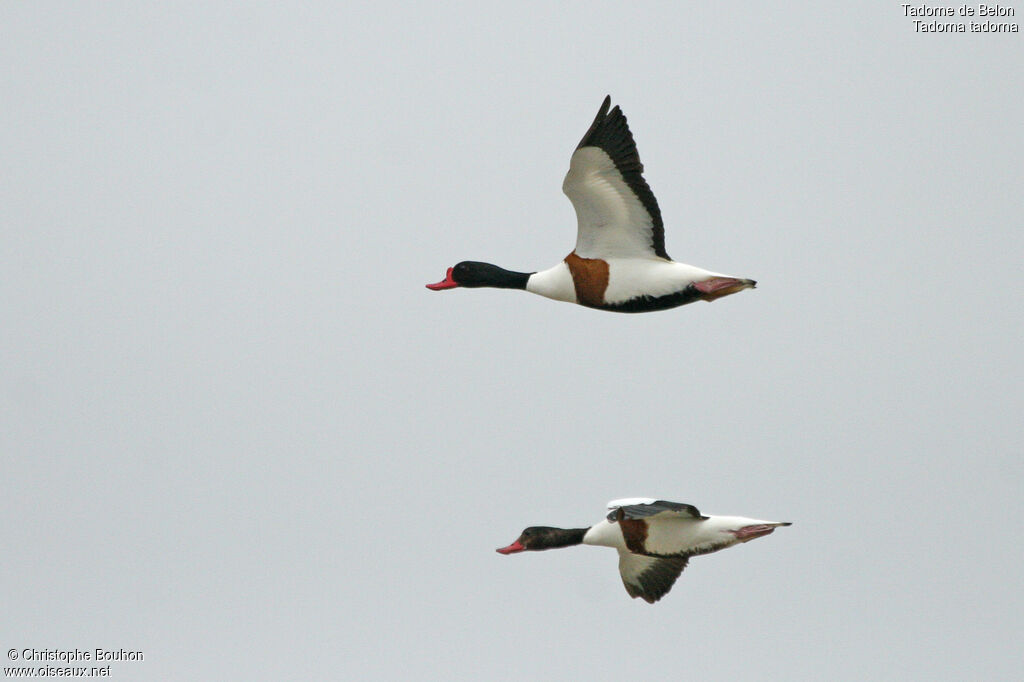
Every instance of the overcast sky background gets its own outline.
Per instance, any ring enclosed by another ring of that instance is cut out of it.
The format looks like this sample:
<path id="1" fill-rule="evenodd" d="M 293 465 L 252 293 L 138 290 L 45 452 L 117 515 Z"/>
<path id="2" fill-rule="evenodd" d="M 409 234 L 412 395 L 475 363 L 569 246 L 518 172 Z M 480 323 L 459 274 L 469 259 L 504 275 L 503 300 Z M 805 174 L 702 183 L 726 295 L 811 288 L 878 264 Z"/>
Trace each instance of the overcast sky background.
<path id="1" fill-rule="evenodd" d="M 0 8 L 0 443 L 1 649 L 141 649 L 145 662 L 113 664 L 111 679 L 489 679 L 916 680 L 1018 679 L 1023 661 L 1021 395 L 1024 66 L 1021 34 L 920 34 L 897 2 L 610 3 L 4 3 Z M 634 316 L 604 313 L 507 290 L 426 291 L 459 259 L 485 260 L 525 272 L 550 267 L 573 248 L 576 216 L 560 188 L 570 155 L 607 93 L 625 110 L 665 220 L 667 250 L 676 260 L 759 280 L 758 288 L 717 302 Z M 695 504 L 704 512 L 794 521 L 771 537 L 693 561 L 669 595 L 654 607 L 625 595 L 612 550 L 588 547 L 506 557 L 494 553 L 528 525 L 585 526 L 601 520 L 607 499 L 646 495 Z"/>

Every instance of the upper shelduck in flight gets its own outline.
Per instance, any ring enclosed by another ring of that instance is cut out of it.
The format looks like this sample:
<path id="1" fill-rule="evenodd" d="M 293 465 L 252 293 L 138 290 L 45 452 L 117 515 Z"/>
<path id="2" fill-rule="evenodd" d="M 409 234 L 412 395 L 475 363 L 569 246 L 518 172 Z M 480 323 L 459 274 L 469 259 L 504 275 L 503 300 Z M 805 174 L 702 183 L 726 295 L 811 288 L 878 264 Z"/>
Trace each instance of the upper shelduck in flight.
<path id="1" fill-rule="evenodd" d="M 627 593 L 634 598 L 639 597 L 652 604 L 668 593 L 692 556 L 711 553 L 770 534 L 779 526 L 790 526 L 789 522 L 766 521 L 740 517 L 703 515 L 692 505 L 645 498 L 629 498 L 609 502 L 607 518 L 590 528 L 565 529 L 548 527 L 527 527 L 514 543 L 495 551 L 506 555 L 529 550 L 537 551 L 583 544 L 612 547 L 618 550 L 620 574 Z"/>
<path id="2" fill-rule="evenodd" d="M 521 289 L 553 299 L 616 312 L 646 312 L 672 308 L 698 300 L 711 301 L 755 286 L 755 281 L 712 272 L 670 260 L 664 245 L 664 229 L 657 201 L 642 175 L 643 167 L 625 117 L 618 106 L 610 110 L 610 96 L 605 99 L 595 119 L 572 156 L 562 189 L 575 206 L 578 222 L 576 249 L 554 267 L 535 273 L 513 272 L 485 262 L 463 261 L 448 270 L 444 280 L 426 287 L 437 290 L 465 287 L 489 287 Z"/>

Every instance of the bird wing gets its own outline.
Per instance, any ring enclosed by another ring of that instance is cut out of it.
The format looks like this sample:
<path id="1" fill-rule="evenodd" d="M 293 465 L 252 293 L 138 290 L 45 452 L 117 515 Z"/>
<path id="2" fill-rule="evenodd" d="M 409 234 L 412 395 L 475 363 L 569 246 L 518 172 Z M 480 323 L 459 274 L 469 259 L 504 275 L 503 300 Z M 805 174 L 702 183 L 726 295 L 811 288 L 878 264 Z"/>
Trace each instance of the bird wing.
<path id="1" fill-rule="evenodd" d="M 669 556 L 659 557 L 636 554 L 625 550 L 619 550 L 619 570 L 626 592 L 633 598 L 639 597 L 652 604 L 668 593 L 688 562 L 688 556 Z"/>
<path id="2" fill-rule="evenodd" d="M 575 253 L 582 258 L 637 257 L 657 257 L 668 259 L 664 244 L 664 229 L 657 201 L 642 175 L 643 167 L 625 117 L 617 105 L 609 113 L 610 95 L 604 101 L 592 125 L 571 157 L 570 168 L 563 182 L 563 191 L 573 203 L 577 214 L 578 230 Z"/>
<path id="3" fill-rule="evenodd" d="M 613 522 L 623 519 L 636 519 L 649 518 L 661 515 L 672 516 L 702 520 L 707 518 L 693 505 L 649 498 L 625 498 L 627 499 L 614 500 L 608 503 L 609 512 L 607 516 L 608 521 Z"/>

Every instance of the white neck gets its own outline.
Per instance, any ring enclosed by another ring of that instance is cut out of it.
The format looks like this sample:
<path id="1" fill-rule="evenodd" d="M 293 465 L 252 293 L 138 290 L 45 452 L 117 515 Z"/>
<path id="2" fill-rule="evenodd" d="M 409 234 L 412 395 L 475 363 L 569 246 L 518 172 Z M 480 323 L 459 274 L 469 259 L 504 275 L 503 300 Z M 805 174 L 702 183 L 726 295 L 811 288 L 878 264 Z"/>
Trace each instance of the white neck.
<path id="1" fill-rule="evenodd" d="M 530 292 L 556 300 L 574 303 L 577 302 L 575 288 L 569 268 L 564 261 L 551 268 L 531 274 L 527 282 L 526 290 Z"/>

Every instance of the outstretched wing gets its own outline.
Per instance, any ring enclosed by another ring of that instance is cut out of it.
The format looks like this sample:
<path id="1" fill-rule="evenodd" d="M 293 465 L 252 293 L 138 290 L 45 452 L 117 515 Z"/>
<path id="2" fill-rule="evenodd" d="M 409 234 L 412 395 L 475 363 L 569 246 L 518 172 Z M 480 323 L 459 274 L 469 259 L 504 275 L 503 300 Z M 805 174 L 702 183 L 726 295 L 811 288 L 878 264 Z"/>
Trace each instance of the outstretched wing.
<path id="1" fill-rule="evenodd" d="M 668 593 L 688 562 L 688 556 L 676 556 L 658 557 L 636 554 L 623 550 L 619 550 L 619 571 L 627 593 L 633 598 L 639 597 L 652 604 Z"/>
<path id="2" fill-rule="evenodd" d="M 693 505 L 648 498 L 626 498 L 612 501 L 608 503 L 609 512 L 607 518 L 611 523 L 623 519 L 638 519 L 655 517 L 659 515 L 674 516 L 702 520 L 707 518 Z"/>
<path id="3" fill-rule="evenodd" d="M 578 230 L 575 253 L 582 258 L 639 257 L 657 257 L 668 259 L 664 244 L 664 229 L 657 201 L 642 175 L 643 167 L 625 117 L 617 105 L 609 113 L 610 99 L 609 95 L 604 101 L 592 125 L 571 157 L 570 168 L 563 182 L 563 191 L 571 200 L 577 212 Z"/>

